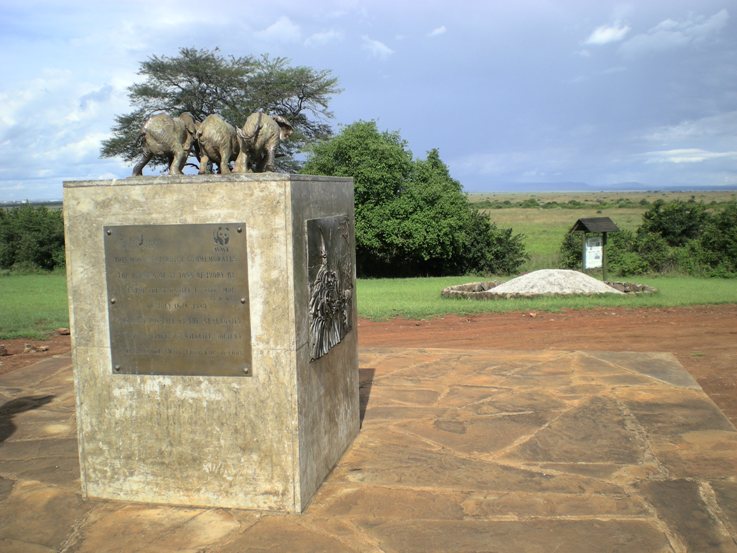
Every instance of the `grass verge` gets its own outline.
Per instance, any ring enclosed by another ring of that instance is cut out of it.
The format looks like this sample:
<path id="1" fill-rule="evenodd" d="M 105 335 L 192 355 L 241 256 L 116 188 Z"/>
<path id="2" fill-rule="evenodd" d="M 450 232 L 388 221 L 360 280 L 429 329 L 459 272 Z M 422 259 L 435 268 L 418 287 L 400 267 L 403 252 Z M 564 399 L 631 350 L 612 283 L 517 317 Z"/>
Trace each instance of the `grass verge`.
<path id="1" fill-rule="evenodd" d="M 440 298 L 440 291 L 447 286 L 481 280 L 473 277 L 442 277 L 436 278 L 386 279 L 360 279 L 357 284 L 358 311 L 360 316 L 376 320 L 383 320 L 398 317 L 419 319 L 450 314 L 469 314 L 491 312 L 532 311 L 558 311 L 564 309 L 583 309 L 601 307 L 668 307 L 730 303 L 737 303 L 737 279 L 711 279 L 684 277 L 656 277 L 623 279 L 653 286 L 660 290 L 657 294 L 642 296 L 628 296 L 516 299 L 487 301 Z M 18 275 L 0 276 L 0 339 L 17 338 L 43 339 L 57 328 L 69 326 L 65 274 L 54 273 L 39 275 Z"/>
<path id="2" fill-rule="evenodd" d="M 67 304 L 66 279 L 64 273 L 52 273 L 50 274 L 6 275 L 0 276 L 0 339 L 17 338 L 43 339 L 60 327 L 69 327 Z"/>
<path id="3" fill-rule="evenodd" d="M 377 279 L 359 280 L 357 284 L 358 310 L 360 316 L 376 320 L 383 320 L 395 317 L 419 319 L 449 314 L 468 314 L 494 312 L 529 311 L 558 311 L 564 309 L 584 309 L 600 307 L 667 307 L 729 303 L 737 303 L 737 279 L 714 279 L 683 277 L 668 277 L 626 278 L 621 280 L 649 285 L 659 289 L 656 294 L 638 296 L 574 297 L 545 297 L 529 299 L 472 300 L 462 299 L 448 299 L 440 297 L 441 290 L 448 286 L 482 280 L 474 277 L 443 277 L 439 278 L 396 279 Z"/>

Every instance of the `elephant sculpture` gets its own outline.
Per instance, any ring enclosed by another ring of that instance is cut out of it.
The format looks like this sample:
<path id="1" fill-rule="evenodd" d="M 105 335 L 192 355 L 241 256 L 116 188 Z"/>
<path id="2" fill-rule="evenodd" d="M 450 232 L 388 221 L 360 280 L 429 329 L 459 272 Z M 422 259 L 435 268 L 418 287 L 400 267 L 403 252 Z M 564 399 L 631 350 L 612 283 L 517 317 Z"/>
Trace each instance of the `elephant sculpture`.
<path id="1" fill-rule="evenodd" d="M 143 156 L 133 169 L 132 176 L 141 176 L 144 166 L 156 155 L 165 155 L 168 160 L 170 175 L 180 175 L 193 145 L 198 125 L 192 114 L 188 112 L 184 112 L 177 117 L 172 117 L 166 114 L 159 114 L 151 116 L 145 123 L 140 134 L 143 145 Z"/>
<path id="2" fill-rule="evenodd" d="M 255 172 L 274 171 L 275 152 L 281 140 L 287 139 L 292 134 L 293 129 L 286 119 L 280 116 L 271 116 L 260 112 L 249 115 L 242 128 L 237 130 L 238 139 L 240 144 L 240 153 L 236 161 L 236 172 Z"/>
<path id="3" fill-rule="evenodd" d="M 231 172 L 229 162 L 236 159 L 240 151 L 236 128 L 230 124 L 221 116 L 217 114 L 213 114 L 206 117 L 199 127 L 196 136 L 200 151 L 200 159 L 199 174 L 206 174 L 208 163 L 217 163 L 220 174 L 227 174 Z"/>

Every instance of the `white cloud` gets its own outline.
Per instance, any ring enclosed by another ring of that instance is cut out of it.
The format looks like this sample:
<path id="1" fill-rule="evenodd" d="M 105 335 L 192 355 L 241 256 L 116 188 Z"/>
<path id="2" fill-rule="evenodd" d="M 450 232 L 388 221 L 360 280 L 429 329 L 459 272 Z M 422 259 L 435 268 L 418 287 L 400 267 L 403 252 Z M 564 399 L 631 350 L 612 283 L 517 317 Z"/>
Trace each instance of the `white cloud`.
<path id="1" fill-rule="evenodd" d="M 318 47 L 333 43 L 342 41 L 344 38 L 344 32 L 331 29 L 327 31 L 315 33 L 309 36 L 305 41 L 305 46 L 312 47 Z"/>
<path id="2" fill-rule="evenodd" d="M 729 18 L 728 10 L 724 9 L 709 17 L 697 15 L 692 15 L 684 21 L 676 21 L 672 19 L 665 19 L 644 33 L 636 35 L 622 44 L 621 49 L 624 54 L 633 56 L 651 52 L 666 51 L 705 41 L 722 31 L 726 25 Z"/>
<path id="3" fill-rule="evenodd" d="M 73 142 L 65 143 L 53 152 L 49 153 L 47 159 L 64 159 L 78 162 L 85 160 L 94 160 L 98 158 L 101 142 L 108 137 L 108 133 L 96 132 L 92 132 Z"/>
<path id="4" fill-rule="evenodd" d="M 443 25 L 441 25 L 428 33 L 427 36 L 432 38 L 435 37 L 445 34 L 447 32 L 447 28 Z"/>
<path id="5" fill-rule="evenodd" d="M 724 146 L 737 143 L 737 136 L 734 131 L 737 127 L 737 110 L 690 120 L 685 120 L 673 125 L 667 125 L 655 127 L 644 135 L 644 139 L 649 142 L 661 145 L 669 145 L 691 143 L 696 140 L 703 142 L 704 140 L 715 141 Z"/>
<path id="6" fill-rule="evenodd" d="M 255 36 L 261 40 L 279 42 L 296 42 L 301 40 L 301 30 L 299 26 L 286 16 L 283 16 L 266 28 L 255 33 Z"/>
<path id="7" fill-rule="evenodd" d="M 383 60 L 387 59 L 396 52 L 380 41 L 376 40 L 364 35 L 362 38 L 362 49 L 368 52 L 371 57 L 377 58 Z"/>
<path id="8" fill-rule="evenodd" d="M 111 85 L 107 84 L 98 89 L 85 94 L 80 98 L 79 105 L 80 109 L 85 110 L 89 108 L 92 104 L 104 102 L 110 99 L 114 88 Z"/>
<path id="9" fill-rule="evenodd" d="M 604 25 L 596 28 L 589 36 L 583 44 L 598 46 L 616 42 L 623 40 L 630 30 L 629 25 L 616 23 L 612 25 Z"/>
<path id="10" fill-rule="evenodd" d="M 712 160 L 721 159 L 732 159 L 737 160 L 737 151 L 718 152 L 714 152 L 698 148 L 685 148 L 681 149 L 676 149 L 645 152 L 637 156 L 644 159 L 646 163 L 672 163 L 676 164 L 691 163 L 699 163 Z"/>

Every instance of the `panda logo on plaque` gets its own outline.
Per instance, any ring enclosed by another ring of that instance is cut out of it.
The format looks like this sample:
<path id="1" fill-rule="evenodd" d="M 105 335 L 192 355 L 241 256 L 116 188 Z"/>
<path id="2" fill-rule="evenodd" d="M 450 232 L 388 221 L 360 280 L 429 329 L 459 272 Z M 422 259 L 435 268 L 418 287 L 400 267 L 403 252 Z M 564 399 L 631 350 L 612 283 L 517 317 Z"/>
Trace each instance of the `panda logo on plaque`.
<path id="1" fill-rule="evenodd" d="M 223 227 L 221 226 L 215 231 L 214 236 L 214 241 L 218 244 L 222 246 L 227 245 L 229 241 L 230 237 L 230 232 L 228 227 Z"/>

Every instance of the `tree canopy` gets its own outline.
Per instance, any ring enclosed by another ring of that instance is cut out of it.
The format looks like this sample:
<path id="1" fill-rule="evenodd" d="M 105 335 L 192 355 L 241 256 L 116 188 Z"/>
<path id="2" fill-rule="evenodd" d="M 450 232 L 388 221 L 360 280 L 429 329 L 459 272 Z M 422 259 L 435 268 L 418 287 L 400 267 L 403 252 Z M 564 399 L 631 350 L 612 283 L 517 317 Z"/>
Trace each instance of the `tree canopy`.
<path id="1" fill-rule="evenodd" d="M 694 201 L 685 202 L 680 200 L 665 202 L 659 199 L 643 215 L 642 231 L 660 234 L 670 246 L 682 246 L 688 241 L 699 236 L 708 218 L 708 214 L 704 205 Z"/>
<path id="2" fill-rule="evenodd" d="M 357 260 L 357 271 L 362 276 L 399 276 L 461 274 L 469 272 L 506 273 L 515 271 L 526 259 L 521 236 L 495 227 L 488 218 L 470 205 L 459 182 L 452 179 L 437 150 L 431 150 L 425 160 L 414 160 L 404 140 L 395 132 L 380 132 L 373 121 L 360 121 L 347 126 L 336 136 L 313 147 L 303 169 L 305 173 L 354 177 Z"/>
<path id="3" fill-rule="evenodd" d="M 145 120 L 156 112 L 164 112 L 174 116 L 187 111 L 201 121 L 210 114 L 219 114 L 236 126 L 241 126 L 249 114 L 259 110 L 284 117 L 291 123 L 295 131 L 291 138 L 280 145 L 279 167 L 294 170 L 298 165 L 292 156 L 306 145 L 331 136 L 331 128 L 327 122 L 333 117 L 328 107 L 331 97 L 340 92 L 336 78 L 327 70 L 318 70 L 303 66 L 291 66 L 288 59 L 280 57 L 224 56 L 217 49 L 180 48 L 178 56 L 152 56 L 142 63 L 138 73 L 144 80 L 129 87 L 129 99 L 134 109 L 129 113 L 116 116 L 111 138 L 102 142 L 101 157 L 119 156 L 130 162 L 141 156 L 138 134 Z M 155 160 L 162 165 L 165 160 Z"/>
<path id="4" fill-rule="evenodd" d="M 4 209 L 0 208 L 0 269 L 12 269 L 20 271 L 51 270 L 65 266 L 63 214 L 61 209 L 51 209 L 26 205 Z"/>

